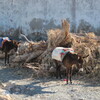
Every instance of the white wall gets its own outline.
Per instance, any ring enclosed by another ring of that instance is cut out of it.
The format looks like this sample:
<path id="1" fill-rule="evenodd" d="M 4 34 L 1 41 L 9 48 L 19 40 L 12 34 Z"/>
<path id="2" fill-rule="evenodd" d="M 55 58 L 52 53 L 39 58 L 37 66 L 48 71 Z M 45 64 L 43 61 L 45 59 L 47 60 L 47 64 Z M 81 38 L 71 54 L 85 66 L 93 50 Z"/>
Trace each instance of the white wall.
<path id="1" fill-rule="evenodd" d="M 61 25 L 61 19 L 69 19 L 71 24 L 71 25 L 75 25 L 76 29 L 77 29 L 81 21 L 82 20 L 83 20 L 88 23 L 93 27 L 95 28 L 95 29 L 100 27 L 100 0 L 0 0 L 0 30 L 3 31 L 8 30 L 11 28 L 17 28 L 20 26 L 21 26 L 25 33 L 30 33 L 34 31 L 39 31 L 48 29 L 58 27 L 62 26 Z"/>

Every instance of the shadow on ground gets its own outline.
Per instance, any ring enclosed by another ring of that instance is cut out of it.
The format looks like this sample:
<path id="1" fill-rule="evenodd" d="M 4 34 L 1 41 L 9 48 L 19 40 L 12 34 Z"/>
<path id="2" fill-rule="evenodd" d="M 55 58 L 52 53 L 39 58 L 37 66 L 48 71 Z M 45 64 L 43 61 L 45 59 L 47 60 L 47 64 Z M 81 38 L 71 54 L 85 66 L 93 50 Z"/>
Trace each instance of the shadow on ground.
<path id="1" fill-rule="evenodd" d="M 44 86 L 46 87 L 43 86 L 43 87 L 39 85 L 40 81 L 38 82 L 33 82 L 29 84 L 25 85 L 16 85 L 11 88 L 9 92 L 12 94 L 18 94 L 16 95 L 22 94 L 28 96 L 32 96 L 38 94 L 47 94 L 50 93 L 48 94 L 54 93 L 56 92 L 46 91 L 48 90 L 45 91 L 44 89 L 49 87 Z"/>
<path id="2" fill-rule="evenodd" d="M 6 68 L 1 68 L 0 71 L 0 81 L 3 82 L 7 82 L 11 80 L 19 80 L 23 79 L 30 78 L 33 72 L 33 70 L 28 68 L 23 67 L 23 68 L 18 67 L 12 68 L 14 67 L 4 67 Z"/>

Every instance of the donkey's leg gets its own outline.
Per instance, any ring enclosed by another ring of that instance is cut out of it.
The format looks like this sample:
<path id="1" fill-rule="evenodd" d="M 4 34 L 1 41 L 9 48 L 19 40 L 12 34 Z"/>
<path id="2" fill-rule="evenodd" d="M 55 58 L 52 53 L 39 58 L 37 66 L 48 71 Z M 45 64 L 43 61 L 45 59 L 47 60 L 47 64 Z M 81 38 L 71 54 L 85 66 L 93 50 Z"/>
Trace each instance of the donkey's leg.
<path id="1" fill-rule="evenodd" d="M 9 54 L 7 54 L 7 62 L 9 65 Z"/>
<path id="2" fill-rule="evenodd" d="M 68 80 L 69 68 L 66 67 L 66 84 L 68 84 Z"/>
<path id="3" fill-rule="evenodd" d="M 52 60 L 55 62 L 56 70 L 56 77 L 58 80 L 58 73 L 59 75 L 58 68 L 59 70 L 58 66 L 59 68 L 57 61 L 56 60 Z"/>
<path id="4" fill-rule="evenodd" d="M 62 77 L 61 76 L 61 65 L 58 65 L 58 74 L 61 80 Z"/>
<path id="5" fill-rule="evenodd" d="M 10 67 L 9 60 L 9 54 L 7 54 L 7 62 Z"/>
<path id="6" fill-rule="evenodd" d="M 7 52 L 5 52 L 5 66 L 6 64 L 7 56 Z"/>
<path id="7" fill-rule="evenodd" d="M 70 78 L 70 82 L 72 85 L 72 68 L 70 68 L 69 76 Z"/>
<path id="8" fill-rule="evenodd" d="M 57 63 L 56 64 L 56 76 L 57 80 L 59 76 L 59 67 Z"/>

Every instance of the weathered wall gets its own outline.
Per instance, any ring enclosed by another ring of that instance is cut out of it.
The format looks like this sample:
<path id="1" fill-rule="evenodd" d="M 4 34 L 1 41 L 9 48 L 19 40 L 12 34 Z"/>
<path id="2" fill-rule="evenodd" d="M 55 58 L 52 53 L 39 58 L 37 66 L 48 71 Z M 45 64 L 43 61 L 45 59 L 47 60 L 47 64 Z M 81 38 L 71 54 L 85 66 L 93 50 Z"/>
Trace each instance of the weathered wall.
<path id="1" fill-rule="evenodd" d="M 34 31 L 43 31 L 48 29 L 57 27 L 61 27 L 61 19 L 67 19 L 70 21 L 71 25 L 71 30 L 76 31 L 84 30 L 87 31 L 95 31 L 99 30 L 100 26 L 100 0 L 0 0 L 0 30 L 3 31 L 10 30 L 8 29 L 13 28 L 15 29 L 19 27 L 22 27 L 23 30 L 26 34 L 31 33 Z"/>

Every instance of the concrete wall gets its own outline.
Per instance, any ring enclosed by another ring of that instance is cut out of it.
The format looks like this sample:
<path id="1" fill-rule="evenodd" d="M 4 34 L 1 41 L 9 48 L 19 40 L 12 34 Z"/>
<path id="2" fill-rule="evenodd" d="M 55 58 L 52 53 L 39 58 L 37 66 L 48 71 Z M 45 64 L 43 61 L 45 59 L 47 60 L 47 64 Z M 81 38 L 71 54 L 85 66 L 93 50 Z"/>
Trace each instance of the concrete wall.
<path id="1" fill-rule="evenodd" d="M 22 27 L 23 31 L 27 34 L 31 33 L 35 31 L 44 31 L 48 29 L 57 27 L 61 27 L 61 20 L 63 19 L 67 19 L 70 21 L 71 25 L 71 30 L 76 32 L 81 30 L 88 31 L 98 31 L 100 27 L 100 0 L 0 0 L 0 31 L 6 31 L 13 28 L 16 29 L 19 27 Z"/>

